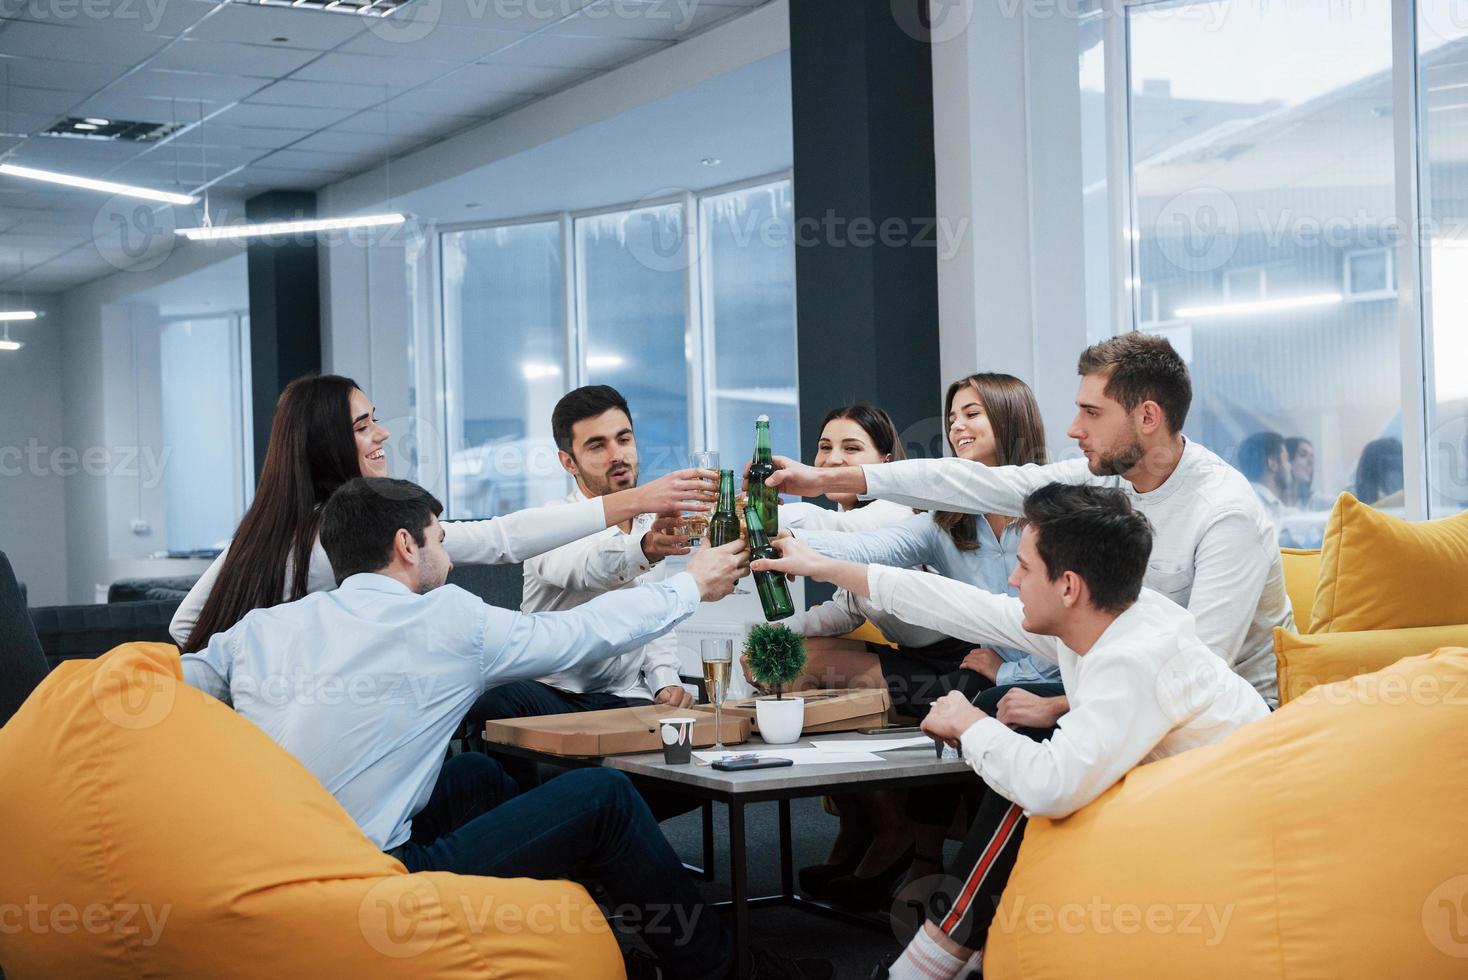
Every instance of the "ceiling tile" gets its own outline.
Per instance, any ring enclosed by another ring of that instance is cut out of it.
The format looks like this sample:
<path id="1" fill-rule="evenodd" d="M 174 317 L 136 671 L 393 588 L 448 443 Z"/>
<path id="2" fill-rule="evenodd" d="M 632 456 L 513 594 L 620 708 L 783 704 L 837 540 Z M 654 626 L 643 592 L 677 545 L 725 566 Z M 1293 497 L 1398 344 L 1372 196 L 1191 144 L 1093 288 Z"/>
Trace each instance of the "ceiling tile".
<path id="1" fill-rule="evenodd" d="M 382 133 L 357 132 L 336 127 L 332 127 L 305 137 L 292 145 L 291 149 L 360 154 L 379 156 L 384 153 L 384 143 L 388 143 L 385 151 L 394 155 L 414 149 L 418 144 L 418 138 L 394 131 L 390 138 Z"/>
<path id="2" fill-rule="evenodd" d="M 0 114 L 0 134 L 5 134 L 11 136 L 25 136 L 42 131 L 52 125 L 56 120 L 56 115 L 52 113 L 45 114 L 24 112 L 5 112 Z"/>
<path id="3" fill-rule="evenodd" d="M 330 171 L 354 173 L 371 167 L 374 159 L 381 162 L 373 153 L 326 152 L 295 149 L 287 149 L 273 153 L 259 161 L 258 165 L 269 168 L 296 169 L 311 171 Z"/>
<path id="4" fill-rule="evenodd" d="M 215 14 L 196 26 L 190 33 L 190 38 L 272 45 L 274 37 L 286 37 L 285 46 L 318 50 L 328 50 L 365 30 L 364 17 L 300 8 L 282 8 L 235 2 L 223 7 Z"/>
<path id="5" fill-rule="evenodd" d="M 551 33 L 667 40 L 682 40 L 718 22 L 748 12 L 747 8 L 686 0 L 655 0 L 648 2 L 633 0 L 607 0 L 581 11 L 574 17 L 551 28 Z"/>
<path id="6" fill-rule="evenodd" d="M 0 100 L 4 102 L 0 109 L 0 129 L 6 128 L 4 109 L 18 112 L 46 114 L 59 118 L 83 98 L 83 93 L 43 88 L 24 87 L 16 85 L 3 90 Z"/>
<path id="7" fill-rule="evenodd" d="M 389 86 L 347 84 L 338 82 L 321 82 L 286 80 L 276 82 L 250 96 L 248 103 L 348 109 L 362 109 L 383 101 L 391 94 Z"/>
<path id="8" fill-rule="evenodd" d="M 504 110 L 505 106 L 525 97 L 514 93 L 494 92 L 467 87 L 463 88 L 435 88 L 425 87 L 405 94 L 394 99 L 388 105 L 394 116 L 402 116 L 424 114 L 436 111 L 466 116 L 485 117 Z"/>
<path id="9" fill-rule="evenodd" d="M 117 78 L 125 69 L 120 65 L 91 63 L 44 58 L 7 56 L 0 59 L 0 85 L 7 83 L 15 87 L 28 86 L 45 89 L 57 89 L 88 94 Z"/>
<path id="10" fill-rule="evenodd" d="M 201 143 L 209 147 L 211 159 L 217 148 L 260 149 L 275 149 L 311 135 L 315 129 L 257 128 L 222 125 L 225 116 L 220 116 L 219 122 L 209 121 L 202 127 L 197 127 L 180 136 L 177 141 L 181 153 L 191 153 L 198 154 Z M 171 143 L 160 147 L 157 152 L 170 152 Z"/>
<path id="11" fill-rule="evenodd" d="M 671 42 L 630 38 L 591 36 L 570 36 L 545 33 L 529 37 L 489 57 L 486 63 L 495 64 L 544 66 L 590 70 L 604 69 L 650 54 L 667 46 Z"/>
<path id="12" fill-rule="evenodd" d="M 102 4 L 94 0 L 6 0 L 5 16 L 52 26 L 89 28 L 124 33 L 128 32 L 168 37 L 179 35 L 208 14 L 218 5 L 214 0 L 110 0 Z"/>
<path id="13" fill-rule="evenodd" d="M 386 84 L 398 87 L 413 86 L 431 81 L 457 68 L 460 62 L 398 57 L 385 57 L 355 54 L 332 53 L 321 56 L 318 60 L 294 73 L 292 80 L 362 83 L 370 79 L 379 86 Z"/>
<path id="14" fill-rule="evenodd" d="M 218 118 L 222 123 L 233 126 L 272 128 L 283 126 L 288 128 L 317 130 L 341 122 L 354 114 L 352 110 L 254 104 L 243 103 L 229 109 Z"/>
<path id="15" fill-rule="evenodd" d="M 247 44 L 183 38 L 163 51 L 149 64 L 153 68 L 225 73 L 234 75 L 276 78 L 285 76 L 320 57 L 319 52 L 280 45 Z"/>
<path id="16" fill-rule="evenodd" d="M 466 67 L 452 77 L 428 87 L 435 90 L 442 90 L 449 87 L 466 88 L 472 91 L 542 94 L 560 89 L 592 77 L 595 73 L 587 70 L 498 64 L 490 63 Z"/>
<path id="17" fill-rule="evenodd" d="M 438 24 L 421 37 L 411 33 L 400 38 L 366 32 L 341 47 L 340 52 L 375 55 L 380 57 L 430 59 L 464 62 L 478 61 L 523 36 L 518 33 L 499 30 L 487 30 Z"/>
<path id="18" fill-rule="evenodd" d="M 137 143 L 37 136 L 31 139 L 14 155 L 13 161 L 22 165 L 51 169 L 77 168 L 81 172 L 92 173 L 129 160 L 140 154 L 147 148 Z"/>
<path id="19" fill-rule="evenodd" d="M 120 80 L 108 88 L 107 92 L 125 96 L 177 99 L 181 103 L 196 99 L 231 101 L 242 100 L 270 83 L 264 79 L 218 74 L 149 69 L 143 69 Z M 182 118 L 189 118 L 189 114 L 181 113 Z"/>
<path id="20" fill-rule="evenodd" d="M 509 31 L 522 34 L 529 34 L 549 28 L 591 5 L 605 0 L 497 0 L 441 0 L 436 16 L 439 23 L 458 26 Z M 420 20 L 434 6 L 424 3 L 425 14 L 417 15 Z"/>
<path id="21" fill-rule="evenodd" d="M 135 35 L 96 28 L 68 27 L 19 21 L 0 22 L 0 54 L 32 56 L 42 52 L 69 60 L 87 63 L 132 66 L 160 50 L 170 39 L 154 35 Z"/>

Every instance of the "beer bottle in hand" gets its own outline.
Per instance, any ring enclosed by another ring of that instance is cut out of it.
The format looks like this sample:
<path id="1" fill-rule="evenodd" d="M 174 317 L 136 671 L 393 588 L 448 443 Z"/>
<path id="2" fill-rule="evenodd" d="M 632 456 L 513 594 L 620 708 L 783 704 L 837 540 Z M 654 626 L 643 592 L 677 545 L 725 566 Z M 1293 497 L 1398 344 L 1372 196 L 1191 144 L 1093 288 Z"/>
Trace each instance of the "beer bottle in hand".
<path id="1" fill-rule="evenodd" d="M 782 573 L 770 571 L 753 572 L 758 593 L 766 620 L 771 622 L 790 617 L 794 614 L 793 604 L 785 577 Z M 746 527 L 751 560 L 779 558 L 779 554 L 769 541 L 757 509 L 751 505 L 746 508 Z"/>
<path id="2" fill-rule="evenodd" d="M 741 530 L 734 500 L 734 471 L 730 469 L 721 469 L 717 508 L 710 519 L 707 533 L 710 545 L 714 547 L 719 547 L 739 539 Z"/>
<path id="3" fill-rule="evenodd" d="M 753 459 L 748 471 L 748 503 L 759 510 L 764 530 L 767 535 L 778 534 L 778 492 L 764 482 L 776 471 L 772 458 L 769 417 L 761 414 L 756 421 L 756 443 Z"/>

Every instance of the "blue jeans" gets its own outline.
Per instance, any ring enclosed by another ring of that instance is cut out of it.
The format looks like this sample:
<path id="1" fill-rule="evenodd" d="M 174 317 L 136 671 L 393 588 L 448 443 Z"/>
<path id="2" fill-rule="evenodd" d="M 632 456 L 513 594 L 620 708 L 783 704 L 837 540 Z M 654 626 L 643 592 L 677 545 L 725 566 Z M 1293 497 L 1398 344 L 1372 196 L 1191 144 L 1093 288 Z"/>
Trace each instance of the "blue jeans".
<path id="1" fill-rule="evenodd" d="M 714 911 L 707 907 L 639 795 L 624 774 L 604 769 L 575 769 L 535 789 L 520 793 L 493 759 L 469 751 L 446 761 L 427 806 L 414 817 L 412 839 L 391 852 L 411 871 L 433 871 L 506 878 L 569 879 L 600 888 L 607 907 L 639 928 L 639 933 L 671 977 L 722 978 L 732 959 L 732 939 Z"/>

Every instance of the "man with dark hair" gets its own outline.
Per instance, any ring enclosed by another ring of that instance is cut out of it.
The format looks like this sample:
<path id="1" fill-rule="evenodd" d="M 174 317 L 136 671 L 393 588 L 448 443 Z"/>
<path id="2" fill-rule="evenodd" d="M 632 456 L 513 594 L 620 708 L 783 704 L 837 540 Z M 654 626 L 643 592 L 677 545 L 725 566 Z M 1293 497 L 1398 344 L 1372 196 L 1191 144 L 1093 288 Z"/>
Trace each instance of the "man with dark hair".
<path id="1" fill-rule="evenodd" d="M 1289 502 L 1292 498 L 1292 469 L 1286 439 L 1277 432 L 1261 431 L 1246 437 L 1239 447 L 1237 455 L 1238 468 L 1249 481 L 1265 510 L 1277 524 L 1286 509 L 1293 509 Z"/>
<path id="2" fill-rule="evenodd" d="M 1123 491 L 1098 487 L 1050 484 L 1034 490 L 1021 508 L 1027 521 L 1011 581 L 1020 597 L 989 594 L 961 582 L 913 570 L 864 565 L 822 557 L 795 538 L 779 539 L 780 559 L 753 562 L 750 568 L 807 575 L 871 598 L 875 605 L 902 619 L 977 644 L 1000 644 L 1030 651 L 1058 662 L 1070 708 L 1049 740 L 1036 741 L 989 716 L 956 691 L 935 703 L 923 724 L 925 733 L 956 747 L 989 787 L 947 882 L 929 902 L 927 921 L 895 964 L 877 974 L 897 980 L 950 980 L 980 957 L 988 928 L 1019 848 L 1028 814 L 1059 819 L 1090 803 L 1137 765 L 1221 740 L 1237 728 L 1269 714 L 1256 690 L 1231 670 L 1198 638 L 1193 617 L 1186 609 L 1145 587 L 1153 529 Z"/>
<path id="3" fill-rule="evenodd" d="M 1109 486 L 1123 490 L 1156 530 L 1146 585 L 1188 609 L 1196 620 L 1198 637 L 1273 705 L 1278 702 L 1273 628 L 1294 629 L 1274 525 L 1243 476 L 1216 455 L 1181 433 L 1192 397 L 1186 365 L 1165 338 L 1135 333 L 1104 340 L 1080 355 L 1077 412 L 1068 432 L 1078 443 L 1084 457 L 1045 465 L 991 467 L 959 458 L 920 459 L 861 466 L 814 468 L 780 456 L 770 483 L 784 491 L 809 496 L 831 493 L 863 494 L 926 509 L 1019 516 L 1027 494 L 1050 482 Z M 1010 715 L 1031 728 L 1048 728 L 1067 708 L 1066 698 L 1042 698 L 1021 690 L 1006 694 Z"/>
<path id="4" fill-rule="evenodd" d="M 619 657 L 582 663 L 566 671 L 491 688 L 477 701 L 466 719 L 477 732 L 488 719 L 535 716 L 646 705 L 656 702 L 676 707 L 688 707 L 694 700 L 681 683 L 677 638 L 670 632 Z M 642 514 L 524 562 L 522 612 L 570 610 L 609 592 L 668 578 L 664 557 L 689 554 L 688 537 L 678 533 L 681 516 Z M 639 477 L 638 447 L 627 402 L 613 387 L 598 385 L 579 388 L 562 397 L 552 412 L 552 428 L 562 466 L 575 479 L 576 489 L 558 503 L 569 505 L 635 487 Z M 522 788 L 537 781 L 536 765 L 519 760 L 500 759 Z"/>
<path id="5" fill-rule="evenodd" d="M 494 760 L 475 752 L 445 760 L 446 748 L 469 706 L 487 687 L 613 657 L 657 638 L 705 602 L 728 595 L 744 569 L 743 543 L 702 550 L 679 576 L 595 600 L 571 611 L 530 615 L 499 609 L 444 581 L 452 565 L 444 548 L 439 502 L 415 484 L 383 478 L 355 478 L 338 489 L 323 507 L 321 539 L 340 584 L 338 589 L 252 612 L 182 662 L 186 682 L 230 704 L 311 770 L 375 844 L 415 871 L 431 870 L 500 877 L 571 878 L 600 885 L 612 905 L 640 909 L 642 922 L 661 922 L 670 905 L 684 929 L 647 930 L 643 937 L 672 976 L 722 977 L 731 959 L 730 937 L 708 910 L 631 783 L 610 769 L 581 770 L 520 796 Z"/>

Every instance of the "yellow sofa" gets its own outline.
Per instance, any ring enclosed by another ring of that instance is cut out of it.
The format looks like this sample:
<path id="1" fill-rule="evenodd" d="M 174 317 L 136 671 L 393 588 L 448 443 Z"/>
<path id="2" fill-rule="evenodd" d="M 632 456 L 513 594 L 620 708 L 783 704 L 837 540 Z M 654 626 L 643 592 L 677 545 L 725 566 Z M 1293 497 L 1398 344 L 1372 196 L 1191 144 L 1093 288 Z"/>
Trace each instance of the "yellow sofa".
<path id="1" fill-rule="evenodd" d="M 1468 649 L 1450 649 L 1404 660 L 1377 673 L 1316 688 L 1218 744 L 1137 768 L 1093 803 L 1064 820 L 1032 819 L 990 932 L 984 968 L 985 980 L 1146 980 L 1166 978 L 1246 980 L 1445 980 L 1468 976 L 1468 769 Z"/>
<path id="2" fill-rule="evenodd" d="M 9 977 L 151 977 L 594 978 L 624 977 L 619 949 L 602 915 L 581 886 L 563 881 L 504 880 L 435 873 L 408 874 L 402 864 L 378 851 L 309 771 L 233 710 L 182 683 L 178 650 L 167 644 L 127 644 L 94 661 L 65 662 L 50 675 L 0 731 L 0 833 L 5 855 L 0 878 L 0 959 Z"/>

